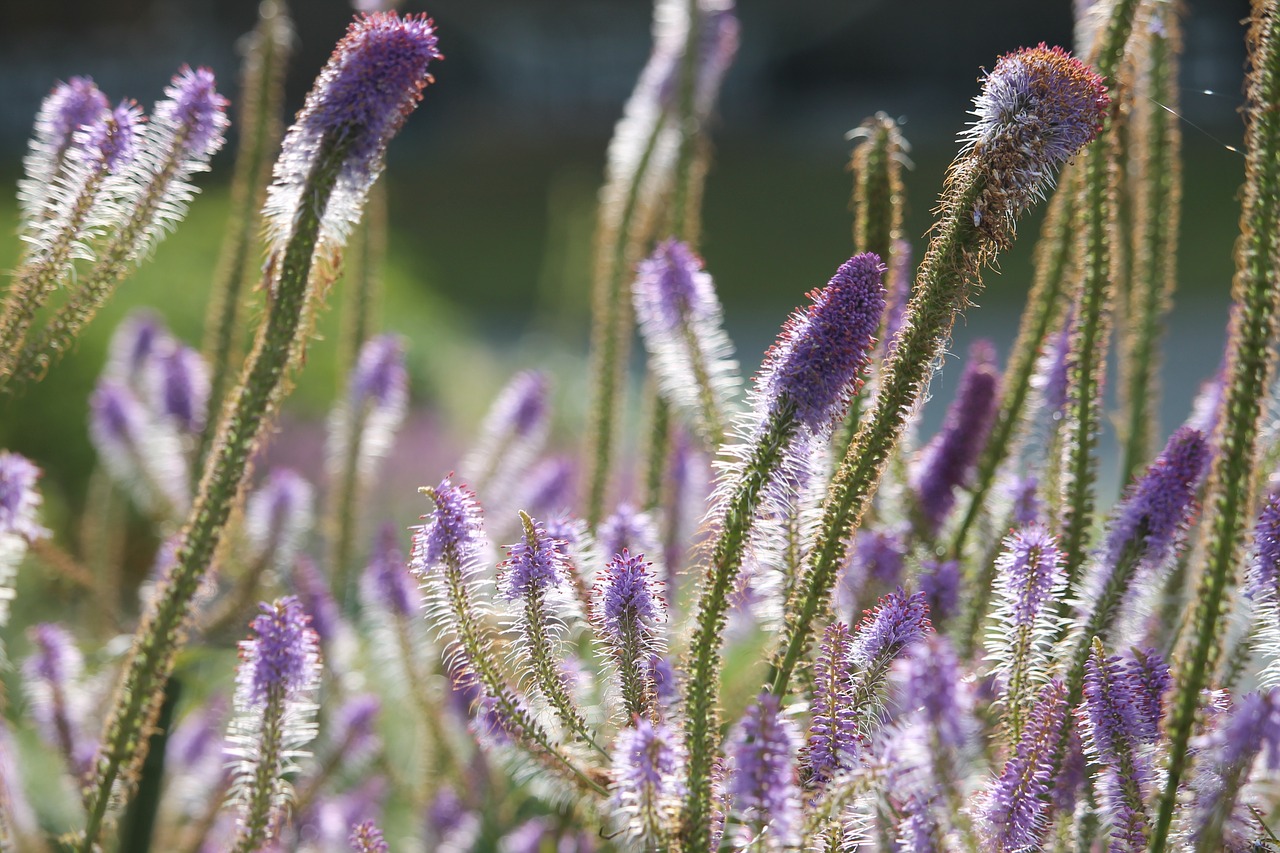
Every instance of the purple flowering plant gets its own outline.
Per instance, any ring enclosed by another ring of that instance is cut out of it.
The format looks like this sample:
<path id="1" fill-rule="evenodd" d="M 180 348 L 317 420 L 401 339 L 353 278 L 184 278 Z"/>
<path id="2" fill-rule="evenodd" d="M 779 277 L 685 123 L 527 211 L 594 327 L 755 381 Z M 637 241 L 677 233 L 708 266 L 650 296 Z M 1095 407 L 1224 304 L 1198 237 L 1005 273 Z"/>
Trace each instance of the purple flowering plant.
<path id="1" fill-rule="evenodd" d="M 1280 841 L 1280 460 L 1274 398 L 1280 331 L 1280 2 L 1251 0 L 1244 177 L 1227 352 L 1185 423 L 1158 445 L 1160 334 L 1173 294 L 1181 178 L 1177 97 L 1182 9 L 1171 0 L 1077 3 L 1078 55 L 1043 44 L 1011 50 L 984 72 L 927 234 L 914 245 L 903 218 L 907 139 L 883 112 L 853 130 L 853 243 L 782 327 L 746 383 L 700 230 L 715 105 L 743 35 L 733 0 L 655 0 L 652 51 L 608 148 L 593 257 L 589 363 L 519 367 L 496 396 L 449 369 L 432 373 L 439 405 L 425 407 L 423 342 L 379 328 L 388 146 L 426 94 L 450 37 L 426 17 L 363 2 L 287 130 L 282 127 L 283 88 L 294 32 L 283 0 L 267 0 L 248 39 L 238 90 L 204 68 L 180 68 L 149 113 L 80 76 L 55 84 L 39 110 L 18 188 L 21 249 L 0 305 L 0 407 L 13 406 L 62 361 L 103 306 L 182 220 L 234 117 L 238 127 L 230 210 L 202 342 L 187 342 L 156 313 L 136 310 L 119 323 L 84 409 L 97 467 L 79 504 L 51 474 L 58 460 L 0 450 L 0 654 L 13 659 L 0 700 L 0 851 L 721 851 L 1280 850 Z M 1020 219 L 1042 201 L 1048 204 L 1018 335 L 1007 352 L 981 339 L 959 360 L 954 396 L 931 435 L 930 383 Z M 297 455 L 269 436 L 305 418 L 281 411 L 337 284 L 342 377 L 326 423 Z M 1123 493 L 1104 504 L 1100 435 L 1116 425 Z M 460 453 L 421 424 L 466 420 L 470 446 Z M 645 405 L 629 405 L 631 341 L 639 336 Z M 92 596 L 94 612 L 48 621 L 74 588 Z M 1105 417 L 1107 383 L 1119 386 L 1117 418 Z M 425 480 L 415 509 L 402 475 Z"/>

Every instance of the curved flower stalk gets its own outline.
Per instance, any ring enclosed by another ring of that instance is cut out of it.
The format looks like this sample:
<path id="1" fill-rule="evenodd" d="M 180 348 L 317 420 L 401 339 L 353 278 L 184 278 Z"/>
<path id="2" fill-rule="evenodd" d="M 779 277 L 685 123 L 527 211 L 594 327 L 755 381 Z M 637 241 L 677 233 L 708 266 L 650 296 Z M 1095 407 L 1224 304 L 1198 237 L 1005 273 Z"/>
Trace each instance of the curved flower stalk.
<path id="1" fill-rule="evenodd" d="M 1041 525 L 1034 524 L 1010 534 L 1005 540 L 1004 549 L 997 561 L 995 614 L 987 636 L 987 659 L 993 661 L 995 674 L 1001 683 L 1000 702 L 1003 707 L 1005 742 L 1011 747 L 1017 743 L 1032 711 L 1037 692 L 1053 670 L 1052 647 L 1061 627 L 1056 608 L 1065 589 L 1065 576 L 1056 537 Z"/>
<path id="2" fill-rule="evenodd" d="M 1099 77 L 1062 51 L 1041 46 L 1004 56 L 988 76 L 975 103 L 976 123 L 966 132 L 967 148 L 952 164 L 942 202 L 942 216 L 917 276 L 917 284 L 896 346 L 884 367 L 879 393 L 838 467 L 829 489 L 822 526 L 791 608 L 796 618 L 789 625 L 773 667 L 769 689 L 784 694 L 793 673 L 807 651 L 818 622 L 827 615 L 834 579 L 844 559 L 849 534 L 859 525 L 887 461 L 904 432 L 907 416 L 925 391 L 934 365 L 939 361 L 955 319 L 978 284 L 979 271 L 1012 241 L 1014 220 L 1046 192 L 1060 166 L 1096 136 L 1108 101 Z"/>
<path id="3" fill-rule="evenodd" d="M 269 308 L 235 394 L 227 402 L 173 570 L 153 614 L 140 625 L 115 704 L 108 718 L 96 777 L 87 801 L 88 821 L 80 849 L 87 853 L 95 844 L 122 771 L 136 766 L 145 757 L 146 739 L 141 737 L 158 709 L 158 689 L 171 670 L 194 596 L 220 543 L 230 513 L 241 492 L 263 428 L 284 394 L 286 376 L 302 355 L 308 306 L 321 298 L 313 268 L 323 271 L 335 262 L 344 225 L 357 216 L 365 191 L 380 169 L 386 144 L 418 101 L 429 78 L 426 67 L 439 56 L 433 27 L 427 19 L 389 14 L 366 15 L 354 22 L 318 79 L 285 142 L 266 209 L 273 224 L 271 252 L 266 271 L 270 293 Z M 129 785 L 125 784 L 118 799 L 127 799 Z"/>
<path id="4" fill-rule="evenodd" d="M 23 239 L 28 245 L 0 314 L 0 378 L 9 376 L 38 310 L 70 275 L 76 260 L 94 261 L 92 245 L 121 213 L 114 201 L 110 177 L 127 170 L 138 152 L 137 139 L 143 131 L 141 110 L 127 100 L 113 110 L 107 109 L 105 99 L 89 81 L 74 77 L 71 85 L 60 85 L 47 99 L 37 123 L 37 137 L 27 161 L 28 173 L 18 190 L 26 211 Z"/>
<path id="5" fill-rule="evenodd" d="M 394 335 L 383 335 L 368 340 L 363 346 L 348 382 L 346 398 L 336 405 L 330 416 L 327 452 L 327 466 L 332 488 L 326 526 L 330 542 L 330 565 L 335 593 L 343 601 L 346 597 L 354 560 L 359 558 L 352 552 L 359 529 L 361 498 L 376 473 L 378 463 L 389 454 L 408 407 L 408 375 L 405 363 L 404 342 Z"/>
<path id="6" fill-rule="evenodd" d="M 296 759 L 308 754 L 302 749 L 316 736 L 314 717 L 321 674 L 319 639 L 297 597 L 289 596 L 261 606 L 259 615 L 253 620 L 250 638 L 240 643 L 241 664 L 237 673 L 236 712 L 228 730 L 229 751 L 237 760 L 231 797 L 238 810 L 236 838 L 232 848 L 237 853 L 253 853 L 277 839 L 293 795 L 285 776 L 296 769 Z"/>
<path id="7" fill-rule="evenodd" d="M 924 532 L 935 537 L 955 505 L 955 489 L 964 486 L 983 448 L 999 404 L 999 372 L 996 366 L 994 346 L 988 341 L 980 339 L 971 345 L 955 398 L 949 407 L 940 433 L 924 448 L 913 472 L 913 485 Z"/>
<path id="8" fill-rule="evenodd" d="M 1152 835 L 1152 849 L 1166 841 L 1176 805 L 1179 787 L 1188 764 L 1187 751 L 1195 721 L 1198 698 L 1206 685 L 1216 657 L 1227 599 L 1236 582 L 1246 523 L 1252 515 L 1253 489 L 1246 487 L 1256 469 L 1258 423 L 1265 393 L 1275 369 L 1269 347 L 1275 336 L 1280 303 L 1275 229 L 1280 217 L 1280 116 L 1274 108 L 1280 98 L 1280 5 L 1274 0 L 1254 1 L 1248 37 L 1251 68 L 1247 83 L 1246 171 L 1233 293 L 1237 312 L 1230 332 L 1226 386 L 1219 429 L 1221 451 L 1214 457 L 1206 499 L 1206 561 L 1195 593 L 1191 632 L 1177 667 L 1176 690 L 1169 727 L 1169 754 L 1165 784 Z"/>
<path id="9" fill-rule="evenodd" d="M 620 731 L 613 746 L 611 803 L 626 820 L 624 831 L 628 837 L 648 846 L 663 847 L 671 843 L 677 823 L 678 811 L 683 793 L 683 751 L 677 735 L 667 724 L 640 717 L 635 724 Z"/>
<path id="10" fill-rule="evenodd" d="M 1185 816 L 1190 837 L 1187 849 L 1200 853 L 1222 850 L 1248 850 L 1260 839 L 1258 828 L 1241 815 L 1243 800 L 1248 800 L 1246 786 L 1255 766 L 1273 775 L 1280 767 L 1280 693 L 1274 690 L 1266 693 L 1249 693 L 1239 698 L 1225 720 L 1221 721 L 1195 744 L 1197 754 L 1202 757 L 1192 784 L 1194 805 Z"/>
<path id="11" fill-rule="evenodd" d="M 266 0 L 258 6 L 258 21 L 253 31 L 241 39 L 243 53 L 236 125 L 239 137 L 229 195 L 229 213 L 212 282 L 204 328 L 203 353 L 211 368 L 210 409 L 219 413 L 242 356 L 242 305 L 246 288 L 257 273 L 259 260 L 255 253 L 260 223 L 258 217 L 271 177 L 272 155 L 281 140 L 285 74 L 295 36 L 285 0 Z M 201 438 L 197 459 L 203 461 L 216 424 L 211 421 Z"/>
<path id="12" fill-rule="evenodd" d="M 0 451 L 0 627 L 7 626 L 11 603 L 15 594 L 13 586 L 18 567 L 30 544 L 34 541 L 48 536 L 49 532 L 38 523 L 38 514 L 42 498 L 35 485 L 42 473 L 39 468 L 23 456 L 7 451 Z"/>
<path id="13" fill-rule="evenodd" d="M 752 396 L 754 415 L 747 436 L 749 443 L 737 450 L 741 459 L 726 472 L 711 514 L 720 524 L 708 561 L 696 613 L 696 626 L 690 649 L 685 738 L 689 756 L 688 791 L 682 829 L 683 843 L 692 850 L 708 847 L 712 828 L 711 773 L 719 749 L 717 729 L 720 651 L 730 595 L 740 570 L 756 514 L 779 470 L 791 459 L 804 457 L 807 445 L 822 445 L 844 413 L 861 380 L 884 304 L 883 267 L 874 255 L 857 255 L 842 265 L 826 287 L 809 294 L 813 303 L 807 312 L 792 314 L 755 380 Z"/>
<path id="14" fill-rule="evenodd" d="M 427 595 L 427 616 L 447 644 L 446 659 L 457 684 L 479 687 L 481 711 L 491 718 L 495 732 L 511 738 L 535 757 L 563 774 L 581 790 L 605 796 L 606 789 L 557 744 L 527 708 L 498 663 L 493 636 L 484 619 L 488 607 L 479 597 L 480 563 L 488 548 L 480 516 L 480 509 L 470 491 L 446 478 L 436 487 L 422 490 L 434 504 L 425 524 L 415 529 L 410 566 Z"/>
<path id="15" fill-rule="evenodd" d="M 652 661 L 666 652 L 665 640 L 658 626 L 667 620 L 667 605 L 661 594 L 663 584 L 652 574 L 652 564 L 645 561 L 643 554 L 632 554 L 624 549 L 610 559 L 598 588 L 592 615 L 597 634 L 607 648 L 617 669 L 625 713 L 630 720 L 657 720 L 659 716 Z"/>
<path id="16" fill-rule="evenodd" d="M 717 448 L 724 440 L 726 416 L 741 382 L 733 346 L 723 328 L 723 314 L 712 280 L 701 261 L 687 244 L 673 239 L 660 243 L 648 259 L 640 263 L 632 290 L 637 320 L 663 397 L 674 407 L 693 419 L 708 447 Z"/>
<path id="17" fill-rule="evenodd" d="M 78 283 L 42 331 L 24 347 L 8 377 L 0 373 L 0 383 L 8 379 L 31 380 L 40 378 L 52 363 L 66 352 L 83 327 L 91 320 L 132 267 L 148 256 L 160 239 L 182 219 L 197 189 L 189 181 L 193 174 L 207 170 L 210 159 L 224 143 L 226 99 L 215 91 L 213 74 L 208 69 L 183 68 L 165 89 L 166 99 L 156 104 L 150 120 L 136 143 L 137 154 L 126 169 L 108 179 L 105 190 L 117 198 L 118 209 L 111 218 L 111 227 L 91 269 L 78 278 Z"/>
<path id="18" fill-rule="evenodd" d="M 79 783 L 91 768 L 97 744 L 83 731 L 90 714 L 89 700 L 83 682 L 83 657 L 72 635 L 62 625 L 43 623 L 30 628 L 28 635 L 34 650 L 22 665 L 24 684 L 30 704 L 30 709 L 43 738 L 60 752 L 73 778 Z"/>
<path id="19" fill-rule="evenodd" d="M 1039 691 L 1031 716 L 1012 754 L 997 777 L 989 783 L 976 808 L 979 828 L 990 849 L 999 853 L 1029 853 L 1040 849 L 1048 831 L 1051 805 L 1048 795 L 1052 786 L 1054 770 L 1054 753 L 1062 737 L 1068 714 L 1065 685 L 1053 679 Z"/>
<path id="20" fill-rule="evenodd" d="M 530 464 L 542 449 L 549 431 L 551 411 L 549 403 L 550 384 L 547 376 L 539 371 L 525 371 L 516 375 L 496 398 L 480 427 L 480 437 L 461 468 L 476 484 L 477 495 L 487 496 L 491 489 L 501 491 L 524 477 Z"/>
<path id="21" fill-rule="evenodd" d="M 521 640 L 512 649 L 519 669 L 532 673 L 534 683 L 563 726 L 599 750 L 593 736 L 572 697 L 561 666 L 564 655 L 564 605 L 571 599 L 563 587 L 568 584 L 570 571 L 565 553 L 566 543 L 549 536 L 542 525 L 521 511 L 520 516 L 524 530 L 522 540 L 508 549 L 508 559 L 500 567 L 499 596 L 518 608 L 513 620 Z"/>
<path id="22" fill-rule="evenodd" d="M 1168 668 L 1154 651 L 1143 653 L 1129 662 L 1106 656 L 1101 641 L 1095 638 L 1085 669 L 1082 708 L 1079 715 L 1084 726 L 1086 752 L 1093 761 L 1102 767 L 1102 808 L 1110 826 L 1111 850 L 1117 853 L 1143 853 L 1147 847 L 1150 823 L 1146 807 L 1147 793 L 1152 781 L 1150 746 L 1159 739 L 1163 695 L 1170 684 Z"/>
<path id="23" fill-rule="evenodd" d="M 630 300 L 626 298 L 626 281 L 657 227 L 663 198 L 672 192 L 673 179 L 694 151 L 685 139 L 698 130 L 709 115 L 738 44 L 738 23 L 731 4 L 718 0 L 660 0 L 655 4 L 652 53 L 620 118 L 609 147 L 595 243 L 593 271 L 591 362 L 592 384 L 588 432 L 586 517 L 593 530 L 603 516 L 632 326 Z M 681 218 L 689 206 L 685 197 L 673 206 Z M 676 192 L 687 195 L 692 187 L 677 181 Z M 685 230 L 683 221 L 674 230 L 678 235 Z M 677 122 L 682 112 L 686 128 Z"/>
<path id="24" fill-rule="evenodd" d="M 742 817 L 745 834 L 739 841 L 746 846 L 760 842 L 760 850 L 782 850 L 793 848 L 800 842 L 801 804 L 795 757 L 803 742 L 795 722 L 784 716 L 777 696 L 764 692 L 748 709 L 730 737 L 729 764 L 726 789 L 732 799 L 734 811 Z"/>

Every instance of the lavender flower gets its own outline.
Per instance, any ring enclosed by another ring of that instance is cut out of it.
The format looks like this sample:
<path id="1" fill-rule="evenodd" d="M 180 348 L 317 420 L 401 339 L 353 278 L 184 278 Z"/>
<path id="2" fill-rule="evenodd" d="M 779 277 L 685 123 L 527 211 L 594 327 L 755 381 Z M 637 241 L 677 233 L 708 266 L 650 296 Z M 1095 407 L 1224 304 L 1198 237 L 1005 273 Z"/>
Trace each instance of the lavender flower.
<path id="1" fill-rule="evenodd" d="M 969 711 L 969 697 L 964 685 L 958 659 L 950 641 L 945 636 L 933 635 L 912 647 L 903 657 L 897 675 L 902 687 L 902 705 L 907 711 L 919 709 L 931 732 L 935 732 L 940 746 L 947 749 L 958 749 L 965 743 Z"/>
<path id="2" fill-rule="evenodd" d="M 190 499 L 187 466 L 179 437 L 171 426 L 151 418 L 139 399 L 128 387 L 113 379 L 103 378 L 90 398 L 90 436 L 107 470 L 115 480 L 127 489 L 140 507 L 162 516 L 184 512 Z"/>
<path id="3" fill-rule="evenodd" d="M 747 711 L 731 736 L 729 748 L 730 768 L 727 786 L 736 810 L 757 833 L 768 827 L 765 843 L 769 849 L 784 849 L 799 843 L 800 795 L 794 759 L 801 745 L 801 736 L 794 722 L 782 715 L 779 697 L 764 692 Z"/>
<path id="4" fill-rule="evenodd" d="M 724 331 L 722 311 L 709 274 L 687 244 L 670 239 L 658 245 L 651 256 L 639 265 L 633 291 L 636 314 L 662 394 L 676 407 L 695 417 L 703 434 L 712 446 L 718 446 L 723 438 L 724 413 L 740 383 L 732 345 Z"/>
<path id="5" fill-rule="evenodd" d="M 374 461 L 388 455 L 396 432 L 403 421 L 408 406 L 408 374 L 406 370 L 403 341 L 395 335 L 381 335 L 364 342 L 349 380 L 346 403 L 335 408 L 330 421 L 330 471 L 337 477 L 351 464 L 366 476 L 371 475 Z"/>
<path id="6" fill-rule="evenodd" d="M 1054 679 L 1040 690 L 1029 721 L 1017 743 L 1016 750 L 984 793 L 978 807 L 978 815 L 989 849 L 1005 853 L 1038 851 L 1049 827 L 1048 796 L 1052 779 L 1054 752 L 1060 741 L 1066 717 L 1066 686 Z"/>
<path id="7" fill-rule="evenodd" d="M 634 726 L 621 729 L 613 746 L 611 795 L 614 806 L 626 817 L 625 833 L 630 837 L 646 844 L 659 845 L 668 838 L 683 794 L 683 757 L 676 734 L 664 723 L 654 723 L 646 719 L 638 719 Z"/>
<path id="8" fill-rule="evenodd" d="M 861 747 L 857 710 L 853 705 L 854 684 L 850 664 L 851 639 L 848 627 L 842 623 L 835 623 L 827 628 L 814 667 L 814 685 L 810 727 L 805 754 L 807 767 L 814 781 L 820 785 L 831 780 L 838 772 L 851 766 Z"/>
<path id="9" fill-rule="evenodd" d="M 372 820 L 366 820 L 352 827 L 349 842 L 354 853 L 389 853 L 389 846 L 385 841 L 382 833 Z"/>
<path id="10" fill-rule="evenodd" d="M 295 760 L 306 753 L 301 749 L 315 737 L 314 704 L 320 681 L 319 639 L 297 597 L 289 596 L 260 606 L 260 613 L 252 622 L 250 638 L 240 643 L 241 664 L 237 672 L 236 715 L 229 730 L 230 751 L 237 759 L 233 797 L 239 807 L 238 832 L 233 849 L 240 853 L 256 850 L 278 837 L 282 818 L 292 793 L 284 775 L 295 768 Z"/>
<path id="11" fill-rule="evenodd" d="M 454 561 L 464 566 L 472 565 L 481 555 L 485 547 L 481 512 L 473 493 L 464 485 L 456 485 L 447 477 L 430 492 L 434 502 L 433 512 L 427 517 L 427 523 L 416 529 L 411 566 L 420 577 L 424 577 L 433 569 L 447 561 Z"/>
<path id="12" fill-rule="evenodd" d="M 1100 132 L 1109 102 L 1102 78 L 1060 48 L 1042 45 L 1002 56 L 988 75 L 974 105 L 975 121 L 964 135 L 968 148 L 999 168 L 987 169 L 987 181 L 972 211 L 974 224 L 989 233 L 1000 245 L 1008 241 L 1007 231 L 1020 211 L 1041 199 L 1054 180 L 1057 169 Z"/>
<path id="13" fill-rule="evenodd" d="M 540 595 L 567 580 L 570 572 L 564 552 L 565 544 L 548 535 L 542 523 L 529 519 L 525 535 L 520 542 L 509 548 L 507 561 L 503 564 L 504 572 L 500 580 L 499 589 L 501 595 L 509 600 L 521 600 Z"/>
<path id="14" fill-rule="evenodd" d="M 428 839 L 434 842 L 435 846 L 430 848 L 443 853 L 466 853 L 471 850 L 478 836 L 480 828 L 479 818 L 474 812 L 468 811 L 453 789 L 446 787 L 441 787 L 427 808 L 427 831 Z"/>
<path id="15" fill-rule="evenodd" d="M 207 368 L 201 355 L 192 348 L 173 342 L 172 346 L 157 356 L 151 376 L 150 403 L 153 411 L 173 424 L 182 433 L 189 436 L 197 436 L 203 428 L 206 420 L 210 389 L 210 381 Z"/>
<path id="16" fill-rule="evenodd" d="M 440 57 L 433 23 L 427 17 L 389 13 L 364 14 L 355 19 L 315 82 L 297 119 L 285 137 L 264 210 L 273 251 L 281 251 L 294 229 L 294 220 L 318 152 L 327 146 L 341 145 L 343 158 L 340 173 L 322 216 L 319 251 L 331 253 L 339 249 L 358 220 L 368 191 L 382 170 L 386 145 L 421 98 L 422 89 L 431 81 L 427 66 Z"/>
<path id="17" fill-rule="evenodd" d="M 32 627 L 27 633 L 34 649 L 23 665 L 23 676 L 32 714 L 44 739 L 59 750 L 73 775 L 80 780 L 90 768 L 98 745 L 84 731 L 88 709 L 82 681 L 83 658 L 73 638 L 67 630 L 57 624 L 43 623 Z"/>
<path id="18" fill-rule="evenodd" d="M 314 489 L 304 477 L 292 469 L 278 468 L 272 470 L 261 487 L 248 498 L 245 516 L 245 531 L 254 561 L 279 569 L 291 566 L 313 521 Z"/>
<path id="19" fill-rule="evenodd" d="M 932 621 L 939 624 L 957 614 L 960 600 L 960 586 L 961 582 L 959 561 L 926 559 L 922 562 L 918 579 L 920 589 L 925 598 Z"/>
<path id="20" fill-rule="evenodd" d="M 341 609 L 333 594 L 325 577 L 311 557 L 303 552 L 295 556 L 292 568 L 292 583 L 311 627 L 317 636 L 321 645 L 326 651 L 331 669 L 337 669 L 342 662 L 338 653 L 344 644 L 349 629 L 342 616 Z"/>
<path id="21" fill-rule="evenodd" d="M 1259 757 L 1264 757 L 1260 767 L 1274 774 L 1280 767 L 1280 691 L 1274 689 L 1266 693 L 1249 693 L 1239 698 L 1226 720 L 1215 727 L 1194 746 L 1201 760 L 1191 786 L 1196 799 L 1189 823 L 1195 853 L 1208 853 L 1215 850 L 1251 850 L 1252 835 L 1240 808 L 1250 773 Z"/>
<path id="22" fill-rule="evenodd" d="M 14 598 L 13 581 L 17 568 L 30 542 L 48 535 L 48 531 L 38 524 L 37 515 L 42 499 L 35 485 L 41 473 L 38 467 L 21 455 L 7 451 L 0 451 L 0 628 L 8 623 L 9 603 Z"/>
<path id="23" fill-rule="evenodd" d="M 1257 601 L 1280 600 L 1280 491 L 1274 490 L 1268 494 L 1258 515 L 1253 534 L 1254 547 L 1249 572 L 1248 594 Z"/>
<path id="24" fill-rule="evenodd" d="M 988 341 L 980 340 L 971 345 L 956 397 L 948 409 L 942 430 L 925 449 L 913 472 L 913 483 L 925 529 L 932 535 L 937 534 L 955 504 L 955 489 L 966 484 L 970 472 L 978 460 L 995 417 L 998 404 L 999 373 L 996 367 L 994 346 Z"/>
<path id="25" fill-rule="evenodd" d="M 923 638 L 930 629 L 927 606 L 923 593 L 908 595 L 900 588 L 895 592 L 882 597 L 875 608 L 865 612 L 863 621 L 859 624 L 850 653 L 851 661 L 869 671 L 885 666 L 907 647 Z"/>
<path id="26" fill-rule="evenodd" d="M 542 448 L 550 425 L 549 380 L 542 372 L 526 371 L 516 375 L 498 395 L 480 427 L 480 438 L 462 466 L 483 495 L 490 487 L 520 480 L 532 459 Z"/>
<path id="27" fill-rule="evenodd" d="M 169 345 L 170 336 L 161 318 L 151 310 L 145 308 L 132 311 L 117 325 L 110 342 L 104 374 L 126 384 L 138 393 L 144 393 L 148 381 L 146 377 L 159 353 Z"/>
<path id="28" fill-rule="evenodd" d="M 364 600 L 398 619 L 407 619 L 415 615 L 419 608 L 420 596 L 405 568 L 405 560 L 399 545 L 397 528 L 389 522 L 380 528 L 372 554 L 361 580 L 361 589 Z"/>
<path id="29" fill-rule="evenodd" d="M 600 585 L 595 612 L 595 619 L 599 633 L 612 654 L 618 668 L 627 714 L 631 716 L 644 716 L 653 712 L 656 693 L 650 668 L 651 661 L 666 650 L 657 626 L 666 620 L 666 603 L 661 597 L 661 584 L 650 571 L 651 564 L 646 562 L 642 554 L 632 555 L 624 548 L 609 561 Z"/>
<path id="30" fill-rule="evenodd" d="M 660 535 L 654 520 L 650 513 L 639 510 L 628 503 L 620 503 L 611 515 L 602 522 L 597 532 L 599 549 L 608 557 L 627 551 L 637 554 L 649 555 L 657 567 L 658 574 L 665 574 L 657 557 L 662 551 Z"/>
<path id="31" fill-rule="evenodd" d="M 573 488 L 575 472 L 572 460 L 565 456 L 555 456 L 544 459 L 532 467 L 524 480 L 524 496 L 521 502 L 535 517 L 552 516 L 565 511 L 573 505 Z"/>
<path id="32" fill-rule="evenodd" d="M 72 77 L 67 83 L 58 83 L 42 103 L 35 122 L 35 131 L 24 164 L 25 177 L 19 183 L 18 197 L 23 218 L 28 223 L 36 221 L 46 213 L 46 203 L 56 186 L 55 181 L 64 163 L 66 152 L 73 146 L 76 132 L 102 119 L 109 110 L 108 100 L 89 77 Z"/>
<path id="33" fill-rule="evenodd" d="M 884 290 L 880 282 L 885 270 L 878 257 L 869 253 L 855 256 L 840 267 L 827 286 L 808 295 L 813 303 L 806 312 L 791 315 L 778 340 L 769 350 L 755 384 L 756 410 L 761 423 L 784 408 L 794 407 L 796 419 L 810 435 L 825 439 L 835 424 L 841 420 L 852 396 L 857 392 L 885 303 Z"/>

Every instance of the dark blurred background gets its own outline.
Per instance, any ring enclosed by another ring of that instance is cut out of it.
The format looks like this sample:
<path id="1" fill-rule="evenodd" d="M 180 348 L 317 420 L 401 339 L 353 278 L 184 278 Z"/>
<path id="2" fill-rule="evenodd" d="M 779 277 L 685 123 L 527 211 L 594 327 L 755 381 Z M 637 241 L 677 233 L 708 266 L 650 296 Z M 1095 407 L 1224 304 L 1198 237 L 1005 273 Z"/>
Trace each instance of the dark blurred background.
<path id="1" fill-rule="evenodd" d="M 649 50 L 650 4 L 634 0 L 439 0 L 404 8 L 434 15 L 445 60 L 435 68 L 437 81 L 390 152 L 391 257 L 384 325 L 409 336 L 417 402 L 436 405 L 462 424 L 475 423 L 495 383 L 532 358 L 563 365 L 565 422 L 577 424 L 587 332 L 589 249 L 607 139 Z M 784 315 L 850 254 L 846 131 L 879 109 L 901 118 L 911 145 L 909 234 L 921 251 L 929 216 L 980 75 L 1002 53 L 1036 42 L 1071 44 L 1071 2 L 912 0 L 747 0 L 739 5 L 743 44 L 727 80 L 713 134 L 716 156 L 706 192 L 704 250 L 749 374 Z M 112 98 L 133 97 L 149 108 L 174 70 L 183 63 L 211 66 L 233 100 L 238 78 L 237 39 L 255 23 L 253 0 L 6 1 L 0 8 L 0 178 L 12 188 L 36 108 L 55 80 L 90 74 Z M 1180 113 L 1184 118 L 1186 177 L 1179 297 L 1168 340 L 1166 428 L 1181 420 L 1196 385 L 1215 370 L 1223 336 L 1243 159 L 1227 147 L 1239 143 L 1245 0 L 1194 0 L 1188 6 Z M 131 304 L 155 304 L 184 338 L 198 343 L 209 277 L 220 239 L 233 144 L 219 155 L 188 220 L 121 292 L 79 348 L 44 385 L 16 401 L 0 401 L 0 444 L 33 454 L 46 468 L 75 470 L 92 458 L 84 439 L 85 399 L 100 365 L 105 335 Z M 1030 251 L 1039 223 L 1034 217 L 957 332 L 956 353 L 975 335 L 993 336 L 1005 355 L 1027 285 Z M 299 44 L 288 77 L 291 114 L 352 14 L 339 0 L 293 2 Z M 335 388 L 332 311 L 292 405 L 301 418 L 322 413 Z M 0 241 L 0 266 L 11 267 L 18 250 L 9 225 Z M 0 214 L 16 223 L 11 191 L 5 191 Z M 477 381 L 456 381 L 464 364 Z M 946 374 L 933 390 L 949 397 Z"/>

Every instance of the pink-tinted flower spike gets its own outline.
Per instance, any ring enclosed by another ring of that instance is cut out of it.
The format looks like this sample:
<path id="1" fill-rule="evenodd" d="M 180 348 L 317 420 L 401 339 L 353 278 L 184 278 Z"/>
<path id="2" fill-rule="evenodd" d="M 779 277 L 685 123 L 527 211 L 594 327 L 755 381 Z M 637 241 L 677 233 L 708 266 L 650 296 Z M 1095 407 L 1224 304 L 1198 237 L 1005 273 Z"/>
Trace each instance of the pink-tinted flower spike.
<path id="1" fill-rule="evenodd" d="M 796 419 L 814 435 L 825 436 L 844 414 L 851 396 L 858 388 L 885 305 L 885 292 L 881 282 L 885 268 L 876 254 L 866 253 L 852 257 L 842 265 L 826 287 L 808 294 L 813 303 L 807 311 L 790 317 L 779 339 L 769 351 L 757 383 L 762 404 L 772 413 L 788 403 L 794 406 Z"/>

